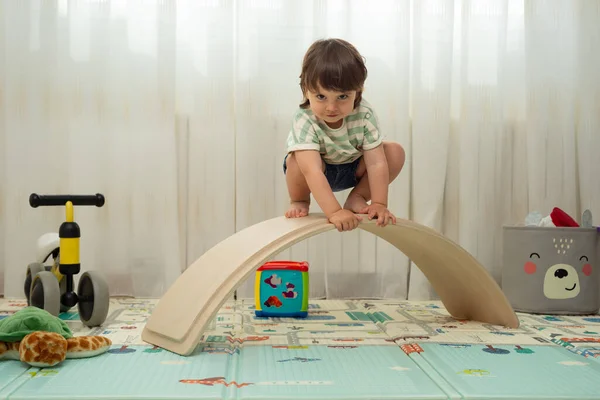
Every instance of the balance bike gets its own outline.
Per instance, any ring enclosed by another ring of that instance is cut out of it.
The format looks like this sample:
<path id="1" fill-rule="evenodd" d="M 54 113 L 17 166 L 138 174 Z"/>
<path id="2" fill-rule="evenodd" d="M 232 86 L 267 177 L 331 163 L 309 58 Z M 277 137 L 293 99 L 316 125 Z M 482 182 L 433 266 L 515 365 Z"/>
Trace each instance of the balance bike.
<path id="1" fill-rule="evenodd" d="M 95 271 L 88 271 L 82 274 L 79 280 L 77 293 L 73 292 L 74 284 L 73 275 L 80 273 L 80 227 L 74 220 L 74 206 L 91 206 L 102 207 L 106 201 L 102 194 L 88 195 L 39 195 L 34 193 L 29 196 L 30 206 L 34 208 L 41 206 L 65 206 L 66 219 L 60 226 L 58 233 L 48 233 L 41 236 L 37 242 L 37 252 L 36 261 L 28 265 L 24 286 L 24 290 L 28 305 L 44 309 L 56 317 L 61 312 L 66 312 L 77 304 L 80 319 L 88 327 L 100 326 L 106 319 L 109 308 L 109 293 L 108 286 L 102 275 Z M 52 265 L 44 265 L 51 257 Z"/>

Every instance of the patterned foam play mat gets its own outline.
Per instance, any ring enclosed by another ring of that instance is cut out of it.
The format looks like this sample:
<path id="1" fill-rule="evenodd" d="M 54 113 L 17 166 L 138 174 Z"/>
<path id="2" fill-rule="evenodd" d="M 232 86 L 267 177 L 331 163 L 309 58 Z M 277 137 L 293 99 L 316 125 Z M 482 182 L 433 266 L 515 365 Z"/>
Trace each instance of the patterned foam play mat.
<path id="1" fill-rule="evenodd" d="M 66 361 L 52 368 L 31 368 L 18 361 L 0 360 L 0 399 L 20 400 L 35 399 L 375 399 L 600 399 L 600 316 L 556 316 L 519 314 L 523 326 L 515 330 L 450 318 L 440 302 L 333 300 L 311 301 L 307 319 L 255 318 L 252 300 L 239 300 L 225 304 L 193 355 L 183 357 L 144 343 L 140 340 L 141 331 L 157 300 L 116 298 L 112 300 L 108 318 L 103 327 L 92 330 L 85 328 L 74 313 L 61 314 L 76 335 L 105 335 L 114 342 L 109 352 L 93 358 Z M 27 305 L 23 301 L 0 299 L 0 319 Z"/>

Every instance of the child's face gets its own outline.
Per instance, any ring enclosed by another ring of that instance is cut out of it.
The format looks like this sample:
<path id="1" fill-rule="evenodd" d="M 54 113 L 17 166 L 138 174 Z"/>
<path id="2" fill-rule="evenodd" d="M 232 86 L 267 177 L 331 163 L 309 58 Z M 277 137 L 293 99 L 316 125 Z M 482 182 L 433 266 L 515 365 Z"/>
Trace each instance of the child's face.
<path id="1" fill-rule="evenodd" d="M 357 94 L 356 90 L 343 92 L 325 90 L 318 84 L 318 90 L 314 92 L 309 90 L 307 94 L 311 110 L 317 118 L 323 120 L 326 124 L 332 128 L 337 128 L 341 126 L 344 118 L 351 113 L 354 107 L 354 102 Z"/>

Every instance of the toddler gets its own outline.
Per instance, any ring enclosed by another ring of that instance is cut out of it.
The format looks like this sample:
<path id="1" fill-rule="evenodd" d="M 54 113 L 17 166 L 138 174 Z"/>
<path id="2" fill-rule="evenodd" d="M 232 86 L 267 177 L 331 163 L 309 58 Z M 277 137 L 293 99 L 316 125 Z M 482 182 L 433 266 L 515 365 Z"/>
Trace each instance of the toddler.
<path id="1" fill-rule="evenodd" d="M 341 232 L 355 229 L 362 218 L 359 214 L 367 214 L 369 219 L 377 218 L 377 224 L 381 226 L 396 222 L 396 218 L 388 209 L 388 186 L 398 176 L 405 162 L 405 152 L 400 144 L 382 140 L 375 111 L 362 96 L 364 83 L 367 77 L 367 71 L 362 57 L 353 45 L 341 39 L 317 40 L 311 45 L 304 57 L 300 77 L 300 85 L 304 100 L 294 116 L 292 127 L 287 138 L 287 151 L 283 167 L 291 203 L 285 217 L 294 218 L 308 216 L 311 193 L 331 223 Z M 353 187 L 342 207 L 332 193 Z"/>

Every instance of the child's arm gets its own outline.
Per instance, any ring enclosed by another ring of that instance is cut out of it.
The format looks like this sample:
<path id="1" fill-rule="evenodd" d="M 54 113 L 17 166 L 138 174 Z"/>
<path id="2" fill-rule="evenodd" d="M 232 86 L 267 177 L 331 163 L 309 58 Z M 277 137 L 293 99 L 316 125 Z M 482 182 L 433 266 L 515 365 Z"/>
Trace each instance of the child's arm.
<path id="1" fill-rule="evenodd" d="M 377 216 L 377 225 L 386 226 L 389 221 L 394 224 L 396 223 L 396 217 L 388 210 L 388 201 L 389 171 L 387 161 L 382 144 L 372 149 L 366 150 L 363 154 L 369 180 L 369 187 L 371 195 L 371 204 L 365 208 L 364 213 L 369 215 L 369 220 Z"/>
<path id="2" fill-rule="evenodd" d="M 294 153 L 298 165 L 305 178 L 311 192 L 328 219 L 334 224 L 339 231 L 350 230 L 357 227 L 359 222 L 362 218 L 347 210 L 343 209 L 335 197 L 325 176 L 322 169 L 322 160 L 318 151 L 313 150 L 295 151 Z"/>
<path id="3" fill-rule="evenodd" d="M 360 213 L 367 214 L 370 220 L 377 216 L 377 225 L 385 226 L 390 220 L 394 225 L 396 222 L 396 218 L 388 209 L 389 169 L 379 128 L 378 119 L 374 110 L 368 109 L 365 115 L 364 123 L 365 128 L 363 144 L 363 156 L 368 176 L 371 204 L 364 208 Z"/>
<path id="4" fill-rule="evenodd" d="M 294 153 L 299 167 L 306 180 L 310 190 L 319 205 L 328 218 L 334 213 L 342 208 L 334 195 L 322 170 L 322 161 L 318 151 L 310 150 L 298 151 Z"/>
<path id="5" fill-rule="evenodd" d="M 379 204 L 387 208 L 388 204 L 389 169 L 382 144 L 372 149 L 366 150 L 363 154 L 369 180 L 369 187 L 371 195 L 371 204 Z"/>

